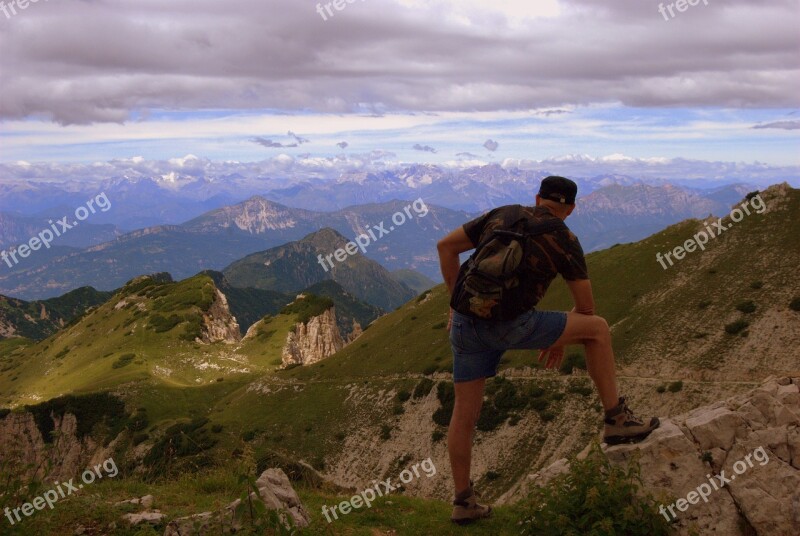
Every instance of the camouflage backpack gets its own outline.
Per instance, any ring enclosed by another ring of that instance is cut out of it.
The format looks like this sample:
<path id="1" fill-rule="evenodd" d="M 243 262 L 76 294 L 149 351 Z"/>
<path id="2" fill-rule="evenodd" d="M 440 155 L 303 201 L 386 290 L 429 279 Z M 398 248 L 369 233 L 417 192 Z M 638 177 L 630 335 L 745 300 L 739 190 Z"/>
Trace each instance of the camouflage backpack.
<path id="1" fill-rule="evenodd" d="M 505 212 L 503 223 L 482 239 L 469 259 L 461 266 L 450 304 L 453 309 L 464 315 L 495 321 L 510 320 L 533 308 L 534 303 L 530 302 L 532 293 L 525 292 L 523 286 L 532 282 L 523 275 L 527 267 L 526 259 L 532 254 L 533 243 L 532 236 L 568 229 L 562 220 L 550 220 L 536 224 L 523 214 L 521 205 L 514 205 Z"/>

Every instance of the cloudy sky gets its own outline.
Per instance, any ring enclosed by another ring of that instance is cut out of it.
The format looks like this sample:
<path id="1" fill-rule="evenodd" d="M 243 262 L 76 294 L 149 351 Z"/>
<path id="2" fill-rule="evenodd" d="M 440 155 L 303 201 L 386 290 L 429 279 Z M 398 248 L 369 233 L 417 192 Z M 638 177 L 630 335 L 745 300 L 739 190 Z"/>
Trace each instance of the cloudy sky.
<path id="1" fill-rule="evenodd" d="M 21 9 L 16 0 L 0 3 L 0 164 L 0 174 L 13 175 L 29 163 L 169 162 L 191 155 L 214 162 L 307 162 L 325 168 L 351 161 L 426 162 L 459 165 L 487 162 L 533 162 L 583 154 L 589 160 L 656 163 L 693 160 L 800 169 L 800 0 L 697 0 L 682 11 L 668 2 L 645 0 L 355 0 L 329 4 L 306 0 L 40 0 Z"/>

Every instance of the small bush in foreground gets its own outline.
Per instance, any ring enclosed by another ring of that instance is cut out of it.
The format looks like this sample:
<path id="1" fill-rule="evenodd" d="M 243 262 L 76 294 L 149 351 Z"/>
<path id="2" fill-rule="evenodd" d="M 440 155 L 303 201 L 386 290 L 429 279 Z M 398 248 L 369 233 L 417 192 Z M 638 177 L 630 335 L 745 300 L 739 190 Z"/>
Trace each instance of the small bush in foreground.
<path id="1" fill-rule="evenodd" d="M 789 308 L 794 311 L 800 311 L 800 297 L 796 297 L 789 303 Z"/>
<path id="2" fill-rule="evenodd" d="M 672 533 L 668 522 L 659 514 L 657 501 L 649 494 L 643 493 L 639 467 L 636 462 L 631 462 L 626 468 L 610 464 L 598 444 L 594 442 L 587 457 L 583 460 L 573 460 L 569 471 L 553 480 L 544 487 L 534 490 L 530 497 L 530 514 L 523 522 L 520 534 L 542 536 L 617 535 L 636 536 L 665 536 Z"/>
<path id="3" fill-rule="evenodd" d="M 749 322 L 740 319 L 734 322 L 727 324 L 725 328 L 726 333 L 733 335 L 737 334 L 749 326 Z"/>
<path id="4" fill-rule="evenodd" d="M 669 384 L 668 389 L 670 392 L 675 393 L 681 391 L 683 387 L 683 382 L 679 380 L 679 381 L 672 382 Z"/>
<path id="5" fill-rule="evenodd" d="M 751 313 L 755 312 L 756 308 L 755 304 L 752 300 L 748 300 L 739 303 L 736 305 L 736 309 L 743 313 Z"/>

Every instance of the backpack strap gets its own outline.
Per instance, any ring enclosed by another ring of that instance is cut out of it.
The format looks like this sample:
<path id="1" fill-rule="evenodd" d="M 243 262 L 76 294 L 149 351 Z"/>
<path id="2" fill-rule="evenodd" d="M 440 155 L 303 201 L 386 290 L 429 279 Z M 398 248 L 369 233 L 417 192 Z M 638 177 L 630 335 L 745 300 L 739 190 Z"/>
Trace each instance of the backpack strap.
<path id="1" fill-rule="evenodd" d="M 509 228 L 513 228 L 522 221 L 526 221 L 527 217 L 519 217 L 521 213 L 521 205 L 516 205 L 517 210 L 514 218 L 508 218 L 508 221 L 514 222 L 509 225 L 504 222 L 503 228 L 494 230 L 477 245 L 475 249 L 476 254 L 480 249 L 497 236 L 505 236 L 520 240 L 525 238 L 539 235 L 561 230 L 568 230 L 566 224 L 560 219 L 554 219 L 527 226 L 522 233 L 509 230 Z"/>
<path id="2" fill-rule="evenodd" d="M 521 232 L 512 231 L 507 229 L 513 228 L 521 222 L 529 220 L 528 218 L 522 215 L 522 205 L 515 205 L 515 211 L 512 217 L 506 218 L 501 229 L 496 229 L 491 232 L 477 245 L 467 261 L 467 265 L 471 266 L 474 260 L 485 245 L 498 236 L 505 236 L 513 239 L 522 240 L 526 238 L 561 230 L 569 230 L 562 219 L 555 219 L 549 220 L 528 226 Z M 508 221 L 513 222 L 509 226 Z"/>

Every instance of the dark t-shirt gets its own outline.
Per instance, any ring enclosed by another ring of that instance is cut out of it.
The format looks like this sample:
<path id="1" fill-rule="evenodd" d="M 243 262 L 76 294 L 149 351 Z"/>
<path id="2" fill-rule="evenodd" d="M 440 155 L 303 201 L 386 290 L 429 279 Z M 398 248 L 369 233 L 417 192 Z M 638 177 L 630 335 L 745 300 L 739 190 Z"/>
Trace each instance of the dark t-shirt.
<path id="1" fill-rule="evenodd" d="M 536 304 L 541 300 L 552 281 L 560 273 L 565 280 L 578 280 L 589 279 L 583 251 L 578 239 L 572 232 L 566 229 L 533 236 L 533 252 L 528 259 L 529 269 L 526 274 L 532 284 L 523 286 L 535 294 L 532 304 Z M 491 231 L 502 224 L 504 211 L 513 210 L 513 206 L 503 206 L 494 209 L 462 226 L 474 246 L 480 243 L 482 239 L 487 237 Z M 523 208 L 524 213 L 528 214 L 533 224 L 559 218 L 552 214 L 548 208 L 541 206 Z"/>

